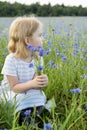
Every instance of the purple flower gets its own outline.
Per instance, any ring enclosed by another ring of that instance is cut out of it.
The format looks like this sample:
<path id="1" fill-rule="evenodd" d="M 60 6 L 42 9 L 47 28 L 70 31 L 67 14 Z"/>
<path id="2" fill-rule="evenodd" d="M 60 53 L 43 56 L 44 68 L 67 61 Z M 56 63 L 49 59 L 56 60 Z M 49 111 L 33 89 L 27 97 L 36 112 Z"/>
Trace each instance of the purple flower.
<path id="1" fill-rule="evenodd" d="M 87 110 L 87 103 L 85 106 L 85 110 Z"/>
<path id="2" fill-rule="evenodd" d="M 83 74 L 82 77 L 83 79 L 87 79 L 87 75 L 85 74 Z"/>
<path id="3" fill-rule="evenodd" d="M 65 56 L 61 53 L 60 52 L 60 57 L 63 58 Z"/>
<path id="4" fill-rule="evenodd" d="M 59 51 L 56 47 L 56 51 L 55 49 L 56 53 L 57 57 L 59 55 Z"/>
<path id="5" fill-rule="evenodd" d="M 68 59 L 65 57 L 62 58 L 64 62 L 65 61 Z"/>
<path id="6" fill-rule="evenodd" d="M 61 74 L 64 75 L 66 73 L 62 71 Z"/>
<path id="7" fill-rule="evenodd" d="M 53 63 L 52 68 L 56 68 L 57 66 L 58 65 L 54 64 Z"/>
<path id="8" fill-rule="evenodd" d="M 60 56 L 64 62 L 65 61 L 68 59 L 61 53 L 60 52 Z"/>
<path id="9" fill-rule="evenodd" d="M 31 50 L 32 50 L 32 45 L 30 44 L 26 47 Z"/>
<path id="10" fill-rule="evenodd" d="M 30 44 L 26 47 L 29 49 L 33 52 L 38 51 L 38 47 L 34 47 Z"/>
<path id="11" fill-rule="evenodd" d="M 39 51 L 41 49 L 43 48 L 40 46 L 37 47 Z"/>
<path id="12" fill-rule="evenodd" d="M 52 125 L 51 123 L 48 123 L 44 124 L 44 130 L 53 130 Z"/>
<path id="13" fill-rule="evenodd" d="M 30 63 L 29 66 L 29 68 L 32 68 L 33 67 L 33 63 Z"/>
<path id="14" fill-rule="evenodd" d="M 70 92 L 75 93 L 80 93 L 81 91 L 81 89 L 79 88 L 74 88 L 76 89 L 71 89 Z"/>
<path id="15" fill-rule="evenodd" d="M 43 66 L 39 65 L 38 68 L 40 71 L 43 70 Z"/>
<path id="16" fill-rule="evenodd" d="M 49 48 L 45 51 L 45 55 L 48 55 L 50 52 L 50 48 Z"/>
<path id="17" fill-rule="evenodd" d="M 51 47 L 52 45 L 52 44 L 49 40 L 48 42 L 48 47 Z"/>
<path id="18" fill-rule="evenodd" d="M 43 65 L 44 67 L 43 58 L 44 54 L 45 56 L 45 51 L 42 47 L 42 46 L 33 47 L 30 43 L 27 47 L 29 49 L 33 52 L 31 56 L 35 61 L 36 72 L 39 74 L 42 74 L 43 72 Z M 39 55 L 39 57 L 38 58 L 34 57 L 35 53 L 34 55 L 35 51 L 38 51 Z M 33 67 L 33 64 L 31 63 L 30 62 L 29 67 Z"/>
<path id="19" fill-rule="evenodd" d="M 30 115 L 31 111 L 32 110 L 27 110 L 23 113 L 26 115 Z"/>
<path id="20" fill-rule="evenodd" d="M 42 47 L 40 46 L 35 47 L 30 44 L 26 47 L 29 49 L 33 52 L 37 51 L 42 50 Z"/>
<path id="21" fill-rule="evenodd" d="M 39 56 L 44 56 L 45 55 L 45 51 L 42 49 L 40 49 L 39 52 Z"/>
<path id="22" fill-rule="evenodd" d="M 49 65 L 53 65 L 54 63 L 53 59 L 52 61 L 51 59 L 49 62 Z"/>

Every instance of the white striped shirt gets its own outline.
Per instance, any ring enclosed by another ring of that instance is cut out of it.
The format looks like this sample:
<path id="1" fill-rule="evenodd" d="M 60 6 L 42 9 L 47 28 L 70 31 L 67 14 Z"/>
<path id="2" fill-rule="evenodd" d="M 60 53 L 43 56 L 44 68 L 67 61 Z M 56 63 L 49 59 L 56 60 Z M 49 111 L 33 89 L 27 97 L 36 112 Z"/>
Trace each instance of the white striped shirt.
<path id="1" fill-rule="evenodd" d="M 25 92 L 16 94 L 16 93 L 13 92 L 10 88 L 11 88 L 8 82 L 6 75 L 13 76 L 17 76 L 19 80 L 19 83 L 23 83 L 29 81 L 33 79 L 35 72 L 35 68 L 34 61 L 33 59 L 30 63 L 25 62 L 22 60 L 18 58 L 15 58 L 13 53 L 11 53 L 6 57 L 4 65 L 2 69 L 2 72 L 1 72 L 4 76 L 4 78 L 1 84 L 1 85 L 5 92 L 6 89 L 6 92 L 7 100 L 11 100 L 12 99 L 13 101 L 14 96 L 17 95 L 16 98 L 17 104 L 17 108 L 16 110 L 17 112 L 23 109 L 30 107 L 45 105 L 46 99 L 46 97 L 43 91 L 38 89 L 31 89 Z M 33 66 L 31 67 L 29 67 L 29 64 L 31 64 L 32 62 Z"/>

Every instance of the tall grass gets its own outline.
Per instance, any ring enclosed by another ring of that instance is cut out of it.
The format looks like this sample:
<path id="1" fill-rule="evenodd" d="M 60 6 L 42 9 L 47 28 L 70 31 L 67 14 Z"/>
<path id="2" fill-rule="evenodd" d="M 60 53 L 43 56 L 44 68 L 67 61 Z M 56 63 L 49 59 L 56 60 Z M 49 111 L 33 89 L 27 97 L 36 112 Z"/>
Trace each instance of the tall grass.
<path id="1" fill-rule="evenodd" d="M 63 22 L 62 24 L 63 28 L 61 28 L 59 32 L 57 29 L 57 24 L 54 28 L 52 25 L 48 27 L 48 32 L 44 35 L 45 39 L 44 47 L 48 52 L 48 53 L 44 58 L 45 62 L 45 66 L 44 73 L 48 74 L 49 79 L 49 83 L 46 89 L 44 89 L 45 92 L 47 96 L 47 99 L 54 97 L 56 102 L 56 106 L 55 111 L 53 108 L 52 115 L 52 119 L 49 119 L 49 122 L 51 122 L 54 130 L 86 130 L 87 128 L 87 108 L 85 107 L 87 103 L 87 52 L 87 28 L 82 28 L 82 26 L 76 26 L 67 22 L 67 23 L 64 28 Z M 34 129 L 32 124 L 28 127 L 26 126 L 22 126 L 20 127 L 17 123 L 18 117 L 16 117 L 15 112 L 15 105 L 12 106 L 12 105 L 7 102 L 4 102 L 2 99 L 0 102 L 0 127 L 2 127 L 14 130 L 19 130 Z M 5 57 L 7 54 L 6 47 L 7 41 L 2 38 L 0 42 L 0 70 L 1 70 Z M 74 88 L 78 88 L 82 91 L 69 91 L 72 89 L 76 89 Z M 1 81 L 2 80 L 2 76 L 0 76 Z M 35 129 L 39 130 L 39 127 Z"/>

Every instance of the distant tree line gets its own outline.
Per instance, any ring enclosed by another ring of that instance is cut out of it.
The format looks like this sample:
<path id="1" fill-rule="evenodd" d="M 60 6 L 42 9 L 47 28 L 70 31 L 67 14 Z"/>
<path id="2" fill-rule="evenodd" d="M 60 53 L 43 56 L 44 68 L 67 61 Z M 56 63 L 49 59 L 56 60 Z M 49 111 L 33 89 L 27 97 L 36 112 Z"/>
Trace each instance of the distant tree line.
<path id="1" fill-rule="evenodd" d="M 61 5 L 57 4 L 53 6 L 52 7 L 50 3 L 46 5 L 47 4 L 42 5 L 41 6 L 38 2 L 34 4 L 29 5 L 21 4 L 16 2 L 12 4 L 8 2 L 0 2 L 0 17 L 11 17 L 18 16 L 29 15 L 33 14 L 37 16 L 87 16 L 87 7 L 85 8 L 84 9 L 81 5 L 77 7 L 75 6 L 66 6 L 63 4 Z"/>

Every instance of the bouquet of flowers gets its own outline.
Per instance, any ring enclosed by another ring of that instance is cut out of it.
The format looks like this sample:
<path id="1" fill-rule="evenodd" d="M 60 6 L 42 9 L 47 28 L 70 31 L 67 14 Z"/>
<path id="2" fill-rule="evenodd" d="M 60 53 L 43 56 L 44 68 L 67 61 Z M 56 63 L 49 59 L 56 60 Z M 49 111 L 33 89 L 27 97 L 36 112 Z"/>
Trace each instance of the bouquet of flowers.
<path id="1" fill-rule="evenodd" d="M 36 73 L 39 75 L 43 74 L 44 67 L 44 63 L 43 56 L 49 53 L 49 49 L 47 52 L 40 46 L 36 47 L 33 47 L 30 43 L 28 46 L 28 50 L 29 48 L 32 52 L 32 56 L 35 61 Z M 45 105 L 45 107 L 50 113 L 53 107 L 53 110 L 56 106 L 56 103 L 55 102 L 54 97 L 48 101 Z M 44 130 L 46 126 L 47 127 L 47 129 L 49 124 L 47 124 L 44 128 Z M 52 128 L 51 127 L 51 129 L 52 129 Z"/>
<path id="2" fill-rule="evenodd" d="M 35 63 L 36 74 L 37 73 L 39 75 L 43 74 L 44 67 L 44 63 L 43 56 L 45 55 L 45 51 L 41 46 L 35 47 L 34 47 L 30 44 L 27 46 L 29 50 L 30 49 L 32 52 L 32 58 L 34 59 Z"/>

